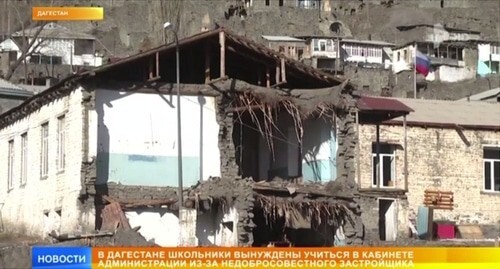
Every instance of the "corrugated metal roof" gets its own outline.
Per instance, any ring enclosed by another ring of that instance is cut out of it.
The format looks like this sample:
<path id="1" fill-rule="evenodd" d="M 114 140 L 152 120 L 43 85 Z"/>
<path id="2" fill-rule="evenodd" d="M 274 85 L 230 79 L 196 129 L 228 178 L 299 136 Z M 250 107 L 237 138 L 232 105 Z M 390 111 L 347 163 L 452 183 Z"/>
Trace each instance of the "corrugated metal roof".
<path id="1" fill-rule="evenodd" d="M 499 96 L 500 94 L 500 88 L 496 88 L 494 89 L 488 90 L 471 96 L 467 98 L 460 99 L 457 101 L 469 101 L 467 100 L 474 101 L 480 101 L 495 97 Z M 497 101 L 495 100 L 494 100 L 495 102 Z"/>
<path id="2" fill-rule="evenodd" d="M 97 39 L 93 36 L 85 33 L 77 32 L 71 30 L 58 24 L 54 23 L 49 23 L 42 27 L 44 28 L 40 32 L 38 37 L 43 38 L 67 39 L 89 39 L 94 40 Z M 34 35 L 38 31 L 41 26 L 37 26 L 29 29 L 26 29 L 23 34 L 23 31 L 19 31 L 12 34 L 13 37 L 21 37 L 26 36 L 30 37 Z"/>
<path id="3" fill-rule="evenodd" d="M 500 103 L 472 102 L 464 102 L 437 100 L 414 99 L 400 98 L 391 98 L 399 101 L 412 108 L 415 111 L 407 115 L 407 124 L 426 126 L 437 126 L 448 127 L 459 126 L 472 128 L 477 128 L 500 129 Z M 397 118 L 392 121 L 402 122 L 402 118 Z"/>
<path id="4" fill-rule="evenodd" d="M 401 102 L 392 98 L 377 97 L 367 96 L 361 96 L 358 100 L 358 108 L 363 111 L 381 111 L 404 112 L 412 112 L 412 109 Z"/>
<path id="5" fill-rule="evenodd" d="M 269 41 L 274 41 L 291 42 L 305 42 L 305 40 L 289 36 L 278 36 L 262 35 L 262 38 Z"/>

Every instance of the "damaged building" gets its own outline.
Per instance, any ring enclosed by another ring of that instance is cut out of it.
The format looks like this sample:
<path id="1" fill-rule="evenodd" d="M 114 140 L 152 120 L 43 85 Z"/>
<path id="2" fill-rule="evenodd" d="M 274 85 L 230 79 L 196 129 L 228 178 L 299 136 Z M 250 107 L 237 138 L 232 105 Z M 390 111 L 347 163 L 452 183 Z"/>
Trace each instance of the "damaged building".
<path id="1" fill-rule="evenodd" d="M 408 114 L 409 110 L 395 100 L 390 108 L 365 107 L 358 110 L 358 96 L 354 85 L 291 59 L 225 29 L 221 28 L 179 40 L 181 107 L 176 106 L 176 44 L 168 44 L 92 70 L 79 73 L 67 78 L 0 116 L 0 152 L 0 177 L 8 182 L 0 187 L 2 195 L 2 220 L 7 230 L 22 230 L 44 236 L 50 232 L 65 233 L 122 228 L 137 228 L 141 235 L 161 246 L 194 245 L 213 245 L 234 246 L 265 245 L 280 242 L 301 246 L 363 243 L 364 231 L 360 216 L 355 179 L 356 123 L 375 123 Z M 181 110 L 183 195 L 178 199 L 177 109 Z"/>

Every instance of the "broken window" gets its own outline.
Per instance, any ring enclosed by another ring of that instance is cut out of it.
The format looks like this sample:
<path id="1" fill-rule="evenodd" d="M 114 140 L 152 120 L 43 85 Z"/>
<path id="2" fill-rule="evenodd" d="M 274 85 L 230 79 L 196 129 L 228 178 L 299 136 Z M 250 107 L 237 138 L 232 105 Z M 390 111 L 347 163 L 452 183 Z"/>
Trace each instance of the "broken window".
<path id="1" fill-rule="evenodd" d="M 63 115 L 58 118 L 57 141 L 57 171 L 60 172 L 64 170 L 65 164 L 65 116 Z"/>
<path id="2" fill-rule="evenodd" d="M 380 144 L 379 146 L 380 166 L 377 160 L 377 144 L 373 142 L 372 147 L 372 185 L 375 187 L 395 187 L 396 180 L 395 165 L 395 145 L 387 144 Z M 377 178 L 380 177 L 381 184 L 379 186 Z"/>
<path id="3" fill-rule="evenodd" d="M 483 151 L 484 173 L 484 191 L 491 191 L 500 192 L 500 147 L 498 148 L 484 148 Z"/>
<path id="4" fill-rule="evenodd" d="M 13 181 L 14 163 L 14 140 L 10 140 L 8 143 L 8 190 L 11 190 L 13 187 Z"/>
<path id="5" fill-rule="evenodd" d="M 44 123 L 41 127 L 41 160 L 40 164 L 41 168 L 41 175 L 42 179 L 46 178 L 48 174 L 48 148 L 49 144 L 48 137 L 48 127 L 49 127 L 48 123 Z"/>
<path id="6" fill-rule="evenodd" d="M 20 182 L 21 186 L 25 185 L 27 181 L 27 169 L 28 165 L 27 161 L 28 153 L 28 138 L 27 133 L 25 133 L 21 135 L 21 169 Z"/>

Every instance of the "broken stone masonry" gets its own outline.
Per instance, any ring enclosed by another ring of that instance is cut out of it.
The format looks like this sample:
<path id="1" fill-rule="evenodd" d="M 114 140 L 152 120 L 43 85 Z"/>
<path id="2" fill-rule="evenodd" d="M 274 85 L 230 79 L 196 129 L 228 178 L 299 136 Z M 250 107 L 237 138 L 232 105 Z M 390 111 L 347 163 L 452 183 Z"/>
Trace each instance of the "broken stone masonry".
<path id="1" fill-rule="evenodd" d="M 216 119 L 219 125 L 219 146 L 221 162 L 221 178 L 212 178 L 184 191 L 184 195 L 190 199 L 194 196 L 198 196 L 204 199 L 224 199 L 227 206 L 233 207 L 237 210 L 239 219 L 237 225 L 239 246 L 253 246 L 253 230 L 256 226 L 253 220 L 254 214 L 255 191 L 251 188 L 255 181 L 247 178 L 243 179 L 239 176 L 239 168 L 236 161 L 236 152 L 233 137 L 233 129 L 235 121 L 233 113 L 227 110 L 234 99 L 233 94 L 240 94 L 236 91 L 224 91 L 216 96 L 217 110 Z M 362 244 L 364 237 L 364 227 L 360 217 L 361 213 L 358 199 L 357 186 L 355 182 L 355 162 L 356 136 L 355 113 L 357 95 L 350 90 L 340 90 L 332 95 L 333 90 L 328 90 L 331 100 L 330 104 L 334 111 L 339 128 L 338 139 L 339 143 L 337 157 L 338 177 L 323 187 L 326 192 L 336 195 L 353 197 L 346 205 L 345 199 L 338 200 L 341 204 L 345 204 L 350 211 L 350 218 L 353 222 L 345 221 L 344 233 L 346 244 Z M 88 148 L 84 148 L 87 153 L 83 157 L 81 174 L 84 188 L 81 195 L 80 202 L 82 211 L 87 211 L 94 208 L 96 217 L 96 229 L 99 229 L 102 222 L 101 213 L 106 203 L 103 198 L 105 196 L 122 201 L 126 200 L 155 199 L 168 199 L 177 197 L 177 189 L 169 187 L 129 186 L 113 183 L 96 185 L 96 158 L 88 155 Z M 293 96 L 305 108 L 311 110 L 318 105 L 318 99 L 326 99 L 323 97 L 317 98 L 316 94 L 305 94 Z M 84 106 L 84 121 L 88 123 L 89 112 L 95 109 L 95 95 L 93 91 L 85 91 L 83 100 Z M 83 132 L 84 144 L 88 146 L 88 126 L 84 125 Z"/>

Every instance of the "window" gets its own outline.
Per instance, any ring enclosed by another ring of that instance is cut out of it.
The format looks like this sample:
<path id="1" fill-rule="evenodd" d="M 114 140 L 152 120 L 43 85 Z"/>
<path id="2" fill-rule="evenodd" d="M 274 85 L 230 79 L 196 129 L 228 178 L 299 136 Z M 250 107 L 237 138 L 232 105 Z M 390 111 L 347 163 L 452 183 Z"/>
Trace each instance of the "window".
<path id="1" fill-rule="evenodd" d="M 27 160 L 28 156 L 28 138 L 27 133 L 25 133 L 21 135 L 21 165 L 20 182 L 21 186 L 25 185 L 27 182 L 27 168 L 28 164 Z"/>
<path id="2" fill-rule="evenodd" d="M 484 191 L 491 191 L 500 192 L 500 148 L 487 147 L 483 149 L 484 174 Z"/>
<path id="3" fill-rule="evenodd" d="M 322 51 L 326 51 L 326 43 L 328 43 L 324 40 L 320 40 L 319 43 L 319 50 Z"/>
<path id="4" fill-rule="evenodd" d="M 48 174 L 48 153 L 49 140 L 48 142 L 49 127 L 48 123 L 46 123 L 41 126 L 41 160 L 40 164 L 41 166 L 41 176 L 43 180 Z"/>
<path id="5" fill-rule="evenodd" d="M 92 40 L 78 39 L 74 41 L 74 55 L 93 54 L 94 54 L 94 40 Z"/>
<path id="6" fill-rule="evenodd" d="M 58 117 L 57 136 L 57 171 L 60 172 L 64 170 L 65 164 L 65 133 L 65 116 Z"/>
<path id="7" fill-rule="evenodd" d="M 265 5 L 268 6 L 270 5 L 270 0 L 265 0 Z"/>
<path id="8" fill-rule="evenodd" d="M 13 181 L 14 163 L 14 140 L 10 140 L 8 143 L 8 190 L 11 190 L 13 187 Z"/>
<path id="9" fill-rule="evenodd" d="M 380 187 L 395 187 L 396 178 L 395 167 L 395 146 L 390 144 L 380 144 L 380 148 L 379 152 L 380 158 L 380 165 L 378 165 L 377 160 L 377 150 L 376 143 L 372 143 L 372 184 L 374 187 L 378 187 L 377 176 L 380 175 L 381 182 Z"/>
<path id="10" fill-rule="evenodd" d="M 409 61 L 408 56 L 408 52 L 405 48 L 404 53 L 404 59 L 405 61 Z"/>
<path id="11" fill-rule="evenodd" d="M 397 53 L 397 61 L 400 61 L 400 55 L 401 57 L 399 50 Z"/>

